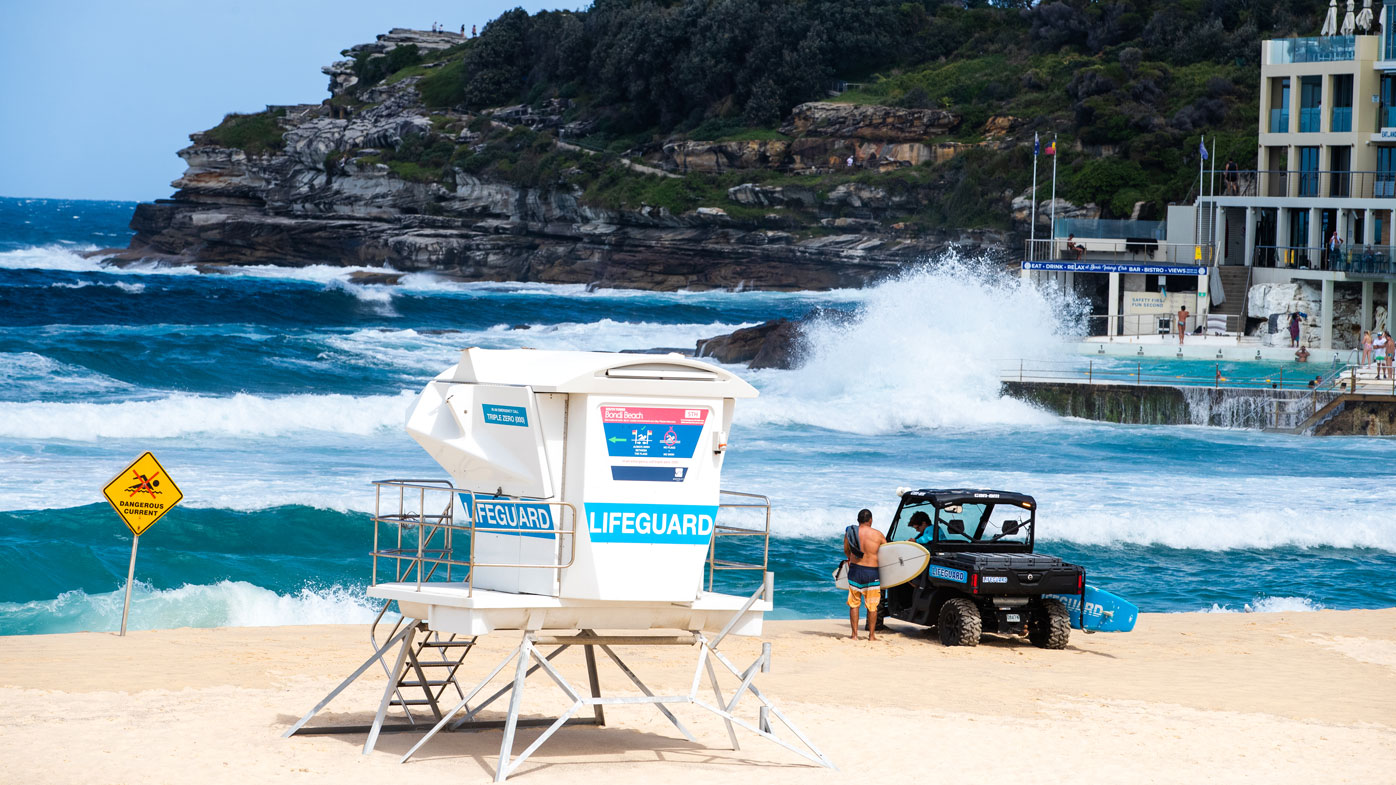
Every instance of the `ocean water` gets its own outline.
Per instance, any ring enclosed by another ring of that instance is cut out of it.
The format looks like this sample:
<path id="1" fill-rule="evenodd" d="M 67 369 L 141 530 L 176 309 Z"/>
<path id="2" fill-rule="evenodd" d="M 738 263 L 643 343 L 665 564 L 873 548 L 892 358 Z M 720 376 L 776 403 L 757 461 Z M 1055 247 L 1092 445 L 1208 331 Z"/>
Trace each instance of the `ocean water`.
<path id="1" fill-rule="evenodd" d="M 937 259 L 895 281 L 866 289 L 811 293 L 587 291 L 579 286 L 453 283 L 412 274 L 400 286 L 350 285 L 344 267 L 242 268 L 215 275 L 144 265 L 106 269 L 81 254 L 127 243 L 131 203 L 0 199 L 0 586 L 0 635 L 117 628 L 131 537 L 99 495 L 102 485 L 143 450 L 152 449 L 185 493 L 185 501 L 141 538 L 132 628 L 358 622 L 377 611 L 362 596 L 370 574 L 372 478 L 445 475 L 401 428 L 414 394 L 465 346 L 616 350 L 692 346 L 695 340 L 822 306 L 850 311 L 854 318 L 818 324 L 808 334 L 806 365 L 797 371 L 740 371 L 762 394 L 738 407 L 723 485 L 769 495 L 774 503 L 771 561 L 777 576 L 778 617 L 841 617 L 843 599 L 827 578 L 837 560 L 839 531 L 866 505 L 884 526 L 895 508 L 895 487 L 984 486 L 1029 492 L 1039 499 L 1039 549 L 1085 565 L 1092 582 L 1132 599 L 1145 611 L 1262 611 L 1396 606 L 1396 441 L 1361 437 L 1317 439 L 1217 428 L 1124 426 L 1060 418 L 998 394 L 1000 369 L 1017 357 L 1071 363 L 1060 339 L 1075 332 L 1080 310 L 1065 297 L 1029 290 L 960 258 Z M 1153 372 L 1213 374 L 1214 368 L 1158 361 Z"/>

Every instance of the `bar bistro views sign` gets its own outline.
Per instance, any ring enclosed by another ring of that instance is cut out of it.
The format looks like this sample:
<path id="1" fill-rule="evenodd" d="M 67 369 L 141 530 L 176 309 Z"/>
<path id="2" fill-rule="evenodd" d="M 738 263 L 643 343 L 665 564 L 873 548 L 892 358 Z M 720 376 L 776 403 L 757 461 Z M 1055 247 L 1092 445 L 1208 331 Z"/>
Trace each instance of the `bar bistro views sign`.
<path id="1" fill-rule="evenodd" d="M 1208 270 L 1206 266 L 1131 264 L 1043 261 L 1024 261 L 1021 269 L 1028 270 L 1091 273 L 1115 273 L 1161 275 L 1178 275 L 1199 276 L 1207 274 Z"/>

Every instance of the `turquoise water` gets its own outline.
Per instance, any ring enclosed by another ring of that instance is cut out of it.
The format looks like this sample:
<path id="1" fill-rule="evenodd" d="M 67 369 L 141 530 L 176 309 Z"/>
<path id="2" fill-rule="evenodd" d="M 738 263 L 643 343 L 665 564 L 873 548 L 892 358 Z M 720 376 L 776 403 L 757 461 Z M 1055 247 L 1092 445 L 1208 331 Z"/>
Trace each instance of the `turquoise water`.
<path id="1" fill-rule="evenodd" d="M 1074 307 L 952 259 L 868 290 L 813 293 L 656 293 L 535 285 L 463 285 L 410 274 L 399 287 L 351 285 L 343 268 L 245 268 L 214 276 L 152 268 L 104 269 L 79 255 L 84 249 L 125 244 L 131 204 L 0 199 L 0 512 L 0 634 L 116 628 L 131 538 L 99 495 L 107 480 L 144 449 L 152 449 L 186 493 L 186 501 L 141 538 L 132 626 L 152 627 L 349 622 L 372 618 L 361 591 L 369 580 L 371 479 L 443 474 L 400 427 L 413 395 L 465 346 L 617 350 L 691 346 L 695 340 L 779 316 L 798 317 L 817 306 L 855 310 L 858 318 L 809 330 L 806 365 L 798 371 L 740 371 L 762 394 L 738 407 L 723 485 L 769 495 L 775 504 L 771 553 L 781 617 L 838 616 L 846 612 L 827 577 L 838 558 L 838 533 L 866 505 L 884 525 L 895 508 L 894 487 L 972 485 L 1020 490 L 1039 498 L 1039 548 L 1085 565 L 1092 581 L 1155 611 L 1386 607 L 1396 604 L 1396 588 L 1383 578 L 1396 569 L 1396 441 L 1370 438 L 1314 439 L 1219 428 L 1120 426 L 1059 418 L 997 394 L 1000 364 L 1016 356 L 1072 362 L 1059 337 L 1072 332 Z M 1190 367 L 1159 359 L 1158 372 Z"/>

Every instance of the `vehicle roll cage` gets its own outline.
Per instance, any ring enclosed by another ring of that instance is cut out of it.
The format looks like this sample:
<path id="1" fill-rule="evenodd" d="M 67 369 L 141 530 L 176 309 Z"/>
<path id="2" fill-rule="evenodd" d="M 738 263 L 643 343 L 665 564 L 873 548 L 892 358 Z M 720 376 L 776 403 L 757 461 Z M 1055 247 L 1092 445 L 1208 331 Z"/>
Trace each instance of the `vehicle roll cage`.
<path id="1" fill-rule="evenodd" d="M 933 521 L 934 541 L 938 549 L 950 550 L 1020 550 L 1025 543 L 1016 541 L 1008 542 L 984 541 L 980 540 L 994 507 L 1002 504 L 1020 508 L 1028 513 L 1028 519 L 1024 524 L 1027 529 L 1027 548 L 1031 552 L 1035 539 L 1035 521 L 1036 503 L 1032 496 L 1007 491 L 963 489 L 938 490 L 924 489 L 904 493 L 897 511 L 894 515 L 887 536 L 888 541 L 895 541 L 904 509 L 909 505 L 929 504 L 937 511 Z M 940 525 L 950 522 L 940 514 L 946 507 L 964 504 L 983 505 L 985 509 L 972 530 L 965 528 L 961 533 L 972 539 L 968 542 L 940 540 Z"/>

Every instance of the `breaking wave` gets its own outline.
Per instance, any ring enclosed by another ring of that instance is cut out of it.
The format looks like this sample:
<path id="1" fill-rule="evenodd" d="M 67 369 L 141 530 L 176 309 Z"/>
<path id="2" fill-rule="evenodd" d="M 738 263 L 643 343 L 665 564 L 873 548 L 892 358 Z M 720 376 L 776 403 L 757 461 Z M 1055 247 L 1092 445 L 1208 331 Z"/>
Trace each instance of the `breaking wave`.
<path id="1" fill-rule="evenodd" d="M 292 594 L 282 594 L 241 581 L 223 581 L 207 585 L 188 585 L 170 589 L 158 589 L 138 581 L 133 587 L 128 629 L 163 629 L 185 627 L 258 626 L 368 623 L 377 612 L 359 590 L 337 585 L 321 588 L 307 586 Z M 27 634 L 119 630 L 125 587 L 111 592 L 90 594 L 80 590 L 67 591 L 52 599 L 19 603 L 0 603 L 0 634 Z"/>
<path id="2" fill-rule="evenodd" d="M 1057 418 L 1029 405 L 1000 395 L 999 362 L 1005 357 L 1052 357 L 1065 354 L 1061 337 L 1076 331 L 1083 304 L 1059 293 L 1041 290 L 979 262 L 949 255 L 942 260 L 869 289 L 849 318 L 822 318 L 804 327 L 804 363 L 798 370 L 755 374 L 764 397 L 737 409 L 742 423 L 801 424 L 860 434 L 877 434 L 946 427 L 1046 424 Z"/>

